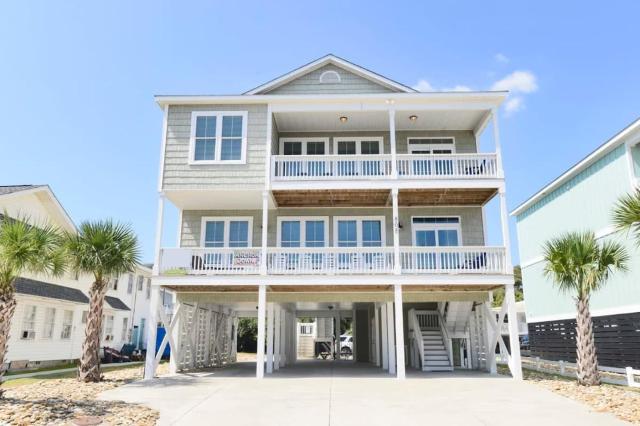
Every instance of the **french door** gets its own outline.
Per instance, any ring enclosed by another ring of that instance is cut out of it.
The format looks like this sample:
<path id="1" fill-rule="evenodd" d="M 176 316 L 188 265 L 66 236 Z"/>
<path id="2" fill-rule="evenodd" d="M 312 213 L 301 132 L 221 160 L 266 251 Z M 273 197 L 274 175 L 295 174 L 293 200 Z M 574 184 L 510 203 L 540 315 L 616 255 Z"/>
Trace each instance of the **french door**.
<path id="1" fill-rule="evenodd" d="M 460 245 L 460 225 L 459 218 L 455 217 L 413 217 L 412 222 L 413 244 L 417 247 L 451 247 Z M 431 252 L 428 250 L 416 253 L 416 258 L 413 259 L 415 267 L 419 269 L 455 269 L 459 267 L 460 261 L 460 257 L 458 253 L 435 250 Z"/>
<path id="2" fill-rule="evenodd" d="M 336 247 L 358 247 L 363 249 L 346 253 L 338 253 L 337 260 L 337 267 L 340 269 L 384 269 L 387 256 L 376 249 L 367 250 L 367 247 L 381 247 L 385 244 L 384 217 L 379 217 L 338 217 L 334 218 L 334 239 Z"/>
<path id="3" fill-rule="evenodd" d="M 418 155 L 443 155 L 455 153 L 455 144 L 453 138 L 408 138 L 408 153 Z M 436 159 L 429 159 L 424 157 L 413 160 L 411 166 L 413 175 L 421 175 L 425 176 L 432 175 L 449 175 L 453 174 L 454 168 L 454 161 L 440 158 Z"/>
<path id="4" fill-rule="evenodd" d="M 382 137 L 341 137 L 339 138 L 334 138 L 334 151 L 337 155 L 354 156 L 361 156 L 357 159 L 339 160 L 337 171 L 339 176 L 380 176 L 384 169 L 380 159 L 374 159 L 368 160 L 361 157 L 368 155 L 378 155 L 382 153 Z"/>
<path id="5" fill-rule="evenodd" d="M 297 156 L 319 156 L 328 154 L 328 138 L 280 138 L 280 153 L 285 156 L 292 156 L 291 161 L 284 161 L 281 166 L 284 170 L 281 171 L 284 176 L 310 176 L 312 177 L 325 176 L 328 172 L 325 161 L 319 160 L 295 158 Z"/>

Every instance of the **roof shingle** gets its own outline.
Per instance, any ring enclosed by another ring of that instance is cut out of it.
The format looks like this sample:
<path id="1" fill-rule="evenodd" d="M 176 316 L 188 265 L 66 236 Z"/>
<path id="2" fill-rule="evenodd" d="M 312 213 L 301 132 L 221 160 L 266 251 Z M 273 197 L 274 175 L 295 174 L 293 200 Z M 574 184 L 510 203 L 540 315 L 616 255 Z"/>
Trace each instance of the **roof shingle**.
<path id="1" fill-rule="evenodd" d="M 16 293 L 68 301 L 76 303 L 85 304 L 89 304 L 89 299 L 81 290 L 69 287 L 53 284 L 26 278 L 18 277 L 15 282 Z"/>

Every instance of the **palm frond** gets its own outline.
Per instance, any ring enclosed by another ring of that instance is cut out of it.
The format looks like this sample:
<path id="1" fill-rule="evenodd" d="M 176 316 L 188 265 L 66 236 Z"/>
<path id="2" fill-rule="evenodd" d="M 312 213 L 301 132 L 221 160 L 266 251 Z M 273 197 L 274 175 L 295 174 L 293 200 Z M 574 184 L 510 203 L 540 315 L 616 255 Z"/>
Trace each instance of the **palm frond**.
<path id="1" fill-rule="evenodd" d="M 633 193 L 628 194 L 621 197 L 614 207 L 612 220 L 617 230 L 633 233 L 638 246 L 640 246 L 640 189 L 636 189 Z"/>

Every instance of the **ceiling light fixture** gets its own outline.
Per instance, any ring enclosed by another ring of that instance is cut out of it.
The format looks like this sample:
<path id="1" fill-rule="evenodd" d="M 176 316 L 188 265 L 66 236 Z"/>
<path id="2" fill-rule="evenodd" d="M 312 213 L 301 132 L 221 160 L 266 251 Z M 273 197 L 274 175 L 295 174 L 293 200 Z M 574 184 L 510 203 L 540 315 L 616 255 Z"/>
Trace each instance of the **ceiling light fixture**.
<path id="1" fill-rule="evenodd" d="M 348 117 L 344 116 L 340 116 L 342 117 L 339 117 L 339 120 L 343 123 L 347 122 L 348 121 Z"/>
<path id="2" fill-rule="evenodd" d="M 416 121 L 418 117 L 416 116 L 418 115 L 411 115 L 410 117 L 409 115 L 409 120 L 414 121 Z"/>

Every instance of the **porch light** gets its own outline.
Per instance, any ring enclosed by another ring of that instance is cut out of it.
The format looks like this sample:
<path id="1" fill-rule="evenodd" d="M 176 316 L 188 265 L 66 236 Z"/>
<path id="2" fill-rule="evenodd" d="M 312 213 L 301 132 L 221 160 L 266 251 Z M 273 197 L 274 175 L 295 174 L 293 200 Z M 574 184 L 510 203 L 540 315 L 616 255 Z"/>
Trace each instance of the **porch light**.
<path id="1" fill-rule="evenodd" d="M 342 123 L 344 123 L 348 121 L 348 117 L 346 116 L 340 116 L 339 119 Z"/>
<path id="2" fill-rule="evenodd" d="M 416 121 L 418 117 L 416 116 L 418 115 L 411 115 L 410 117 L 409 115 L 409 120 L 412 121 Z"/>

